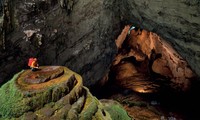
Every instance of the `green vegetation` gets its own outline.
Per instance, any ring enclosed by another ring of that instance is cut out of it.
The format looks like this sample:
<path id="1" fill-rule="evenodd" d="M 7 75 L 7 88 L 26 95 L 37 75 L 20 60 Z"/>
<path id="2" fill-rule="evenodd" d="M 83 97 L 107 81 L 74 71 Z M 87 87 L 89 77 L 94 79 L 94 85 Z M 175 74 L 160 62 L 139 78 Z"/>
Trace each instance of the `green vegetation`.
<path id="1" fill-rule="evenodd" d="M 66 73 L 65 74 L 45 83 L 37 84 L 30 84 L 26 83 L 24 79 L 29 75 L 29 71 L 22 71 L 16 74 L 10 81 L 3 85 L 0 89 L 0 120 L 6 120 L 13 119 L 11 120 L 20 119 L 68 119 L 91 120 L 132 120 L 127 114 L 125 110 L 120 105 L 118 102 L 111 100 L 104 101 L 103 103 L 101 102 L 95 97 L 90 93 L 89 89 L 82 85 L 82 78 L 77 74 L 63 67 L 58 69 L 64 69 Z"/>
<path id="2" fill-rule="evenodd" d="M 131 119 L 127 113 L 123 108 L 117 101 L 109 100 L 104 100 L 100 101 L 103 103 L 104 108 L 110 115 L 112 119 L 113 120 L 131 120 Z"/>
<path id="3" fill-rule="evenodd" d="M 15 85 L 15 81 L 18 77 L 19 74 L 23 72 L 22 70 L 21 72 L 17 74 L 7 83 L 1 87 L 0 92 L 0 114 L 2 117 L 3 118 L 11 116 L 17 116 L 21 114 L 25 111 L 31 108 L 27 107 L 29 106 L 24 106 L 24 101 L 22 100 L 23 96 L 21 92 L 17 89 Z"/>
<path id="4" fill-rule="evenodd" d="M 131 119 L 127 114 L 127 113 L 121 106 L 117 105 L 112 105 L 110 106 L 105 108 L 105 110 L 107 110 L 110 114 L 112 119 L 115 120 L 131 120 Z"/>

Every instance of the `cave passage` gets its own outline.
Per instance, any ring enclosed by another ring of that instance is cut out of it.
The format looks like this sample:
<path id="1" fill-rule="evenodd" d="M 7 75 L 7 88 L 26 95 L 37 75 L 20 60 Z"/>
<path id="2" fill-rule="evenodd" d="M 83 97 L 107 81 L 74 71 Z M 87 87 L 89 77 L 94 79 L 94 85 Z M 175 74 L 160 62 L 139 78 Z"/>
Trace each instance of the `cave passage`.
<path id="1" fill-rule="evenodd" d="M 120 85 L 138 92 L 148 93 L 152 92 L 156 92 L 156 89 L 160 88 L 158 83 L 161 81 L 166 81 L 169 86 L 181 91 L 185 91 L 189 89 L 191 82 L 195 76 L 195 75 L 185 60 L 174 50 L 170 44 L 156 34 L 139 28 L 135 27 L 126 26 L 120 35 L 116 40 L 116 44 L 118 48 L 118 53 L 115 58 L 113 64 L 111 68 L 111 73 L 116 77 L 112 78 Z"/>
<path id="2" fill-rule="evenodd" d="M 129 102 L 138 94 L 141 101 L 148 101 L 149 104 L 155 104 L 167 111 L 168 117 L 172 117 L 175 116 L 172 111 L 179 115 L 174 118 L 183 118 L 183 114 L 187 113 L 190 119 L 195 114 L 188 111 L 186 107 L 191 108 L 195 105 L 185 105 L 186 102 L 192 102 L 193 100 L 186 99 L 192 95 L 187 91 L 191 91 L 191 84 L 195 81 L 196 75 L 191 69 L 187 63 L 173 48 L 170 44 L 156 34 L 152 32 L 128 25 L 124 27 L 121 33 L 115 41 L 116 45 L 118 49 L 118 52 L 110 68 L 110 71 L 106 78 L 106 79 L 102 80 L 100 84 L 105 84 L 99 90 L 95 89 L 94 92 L 95 95 L 100 98 L 107 98 L 116 99 L 123 104 L 126 99 L 130 98 Z M 127 111 L 131 114 L 133 114 L 133 110 L 130 109 L 124 104 Z M 134 114 L 133 116 L 138 116 Z"/>

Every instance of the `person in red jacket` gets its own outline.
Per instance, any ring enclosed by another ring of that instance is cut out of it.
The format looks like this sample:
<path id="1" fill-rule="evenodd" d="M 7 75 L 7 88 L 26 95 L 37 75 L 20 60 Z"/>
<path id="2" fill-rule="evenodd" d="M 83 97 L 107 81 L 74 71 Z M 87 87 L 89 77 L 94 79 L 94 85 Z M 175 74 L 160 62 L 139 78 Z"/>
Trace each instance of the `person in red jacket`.
<path id="1" fill-rule="evenodd" d="M 32 71 L 36 71 L 39 67 L 38 61 L 37 58 L 29 58 L 28 66 L 30 67 Z"/>

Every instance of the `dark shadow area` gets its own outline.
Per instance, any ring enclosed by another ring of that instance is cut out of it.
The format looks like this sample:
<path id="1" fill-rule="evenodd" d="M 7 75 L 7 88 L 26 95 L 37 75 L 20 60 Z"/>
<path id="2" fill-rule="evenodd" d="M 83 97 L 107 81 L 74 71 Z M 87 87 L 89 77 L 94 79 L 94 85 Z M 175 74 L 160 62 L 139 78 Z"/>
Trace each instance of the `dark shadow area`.
<path id="1" fill-rule="evenodd" d="M 200 89 L 200 85 L 199 78 L 197 78 L 195 74 L 191 75 L 192 74 L 187 73 L 190 69 L 185 62 L 173 49 L 170 45 L 163 43 L 158 36 L 154 34 L 147 31 L 136 28 L 133 33 L 125 37 L 124 36 L 125 40 L 118 40 L 123 44 L 119 45 L 118 54 L 110 68 L 110 71 L 106 80 L 101 81 L 94 86 L 90 89 L 93 95 L 100 99 L 114 99 L 121 103 L 125 107 L 130 106 L 127 110 L 130 112 L 131 107 L 135 105 L 142 104 L 141 109 L 143 109 L 143 104 L 147 109 L 150 105 L 156 111 L 161 113 L 159 117 L 165 116 L 167 119 L 194 120 L 198 119 L 198 109 L 200 106 L 200 99 L 198 96 Z M 183 68 L 183 72 L 178 72 L 178 68 Z M 139 99 L 139 101 L 134 101 L 135 97 Z M 181 88 L 187 86 L 187 89 Z M 185 76 L 180 76 L 183 74 Z"/>
<path id="2" fill-rule="evenodd" d="M 169 86 L 169 82 L 157 80 L 156 83 L 160 85 L 156 93 L 139 93 L 134 91 L 130 89 L 124 88 L 116 84 L 114 80 L 109 79 L 109 80 L 104 86 L 100 86 L 97 84 L 92 88 L 90 89 L 93 95 L 95 96 L 99 99 L 116 99 L 112 97 L 118 94 L 120 94 L 126 98 L 126 96 L 133 96 L 137 95 L 138 96 L 142 99 L 141 103 L 144 101 L 151 105 L 153 102 L 157 102 L 153 105 L 158 111 L 161 110 L 165 115 L 172 116 L 178 115 L 181 119 L 182 120 L 195 120 L 199 118 L 199 112 L 200 102 L 199 104 L 200 99 L 198 96 L 200 89 L 200 83 L 198 80 L 194 80 L 189 91 L 184 92 L 182 91 L 178 91 L 174 89 Z M 123 101 L 117 101 L 124 105 Z M 110 76 L 114 76 L 112 75 L 110 74 Z"/>

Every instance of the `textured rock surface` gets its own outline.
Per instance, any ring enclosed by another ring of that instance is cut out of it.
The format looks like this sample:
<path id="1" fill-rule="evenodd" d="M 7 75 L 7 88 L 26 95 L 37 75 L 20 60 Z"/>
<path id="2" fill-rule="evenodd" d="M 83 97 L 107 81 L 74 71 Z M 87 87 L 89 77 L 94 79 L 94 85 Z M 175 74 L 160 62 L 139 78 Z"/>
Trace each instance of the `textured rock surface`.
<path id="1" fill-rule="evenodd" d="M 59 2 L 50 0 L 30 0 L 26 1 L 22 0 L 13 0 L 15 4 L 11 5 L 13 9 L 9 11 L 13 19 L 12 26 L 14 26 L 14 31 L 7 33 L 5 41 L 5 50 L 0 52 L 0 67 L 5 69 L 0 69 L 0 82 L 8 80 L 13 74 L 26 67 L 27 61 L 29 57 L 34 56 L 38 58 L 40 65 L 61 65 L 66 66 L 82 75 L 84 79 L 84 84 L 88 86 L 93 84 L 104 76 L 113 58 L 116 48 L 114 43 L 114 39 L 120 29 L 119 28 L 119 20 L 110 9 L 108 3 L 104 3 L 104 1 L 98 0 L 94 2 L 91 0 L 82 1 L 74 0 L 60 0 Z M 1 33 L 5 32 L 4 27 Z"/>
<path id="2" fill-rule="evenodd" d="M 120 10 L 123 21 L 127 21 L 128 23 L 132 23 L 143 28 L 148 29 L 148 30 L 156 33 L 165 39 L 165 40 L 169 41 L 182 57 L 187 60 L 187 61 L 192 68 L 194 70 L 195 70 L 198 75 L 200 75 L 200 65 L 199 61 L 200 57 L 199 52 L 200 54 L 200 46 L 199 48 L 200 43 L 199 38 L 200 40 L 200 1 L 196 0 L 167 0 L 169 1 L 161 0 L 152 1 L 140 0 L 129 0 L 125 1 L 121 1 L 121 8 Z"/>
<path id="3" fill-rule="evenodd" d="M 116 41 L 119 50 L 117 55 L 114 60 L 111 71 L 113 71 L 114 79 L 118 81 L 117 83 L 128 88 L 130 88 L 136 91 L 145 92 L 153 92 L 152 88 L 155 89 L 157 88 L 157 84 L 152 83 L 159 79 L 170 82 L 172 82 L 171 86 L 180 90 L 189 90 L 191 84 L 196 78 L 196 76 L 191 69 L 185 60 L 174 50 L 170 44 L 156 34 L 145 30 L 137 29 L 131 30 L 128 35 L 128 30 L 126 26 Z"/>
<path id="4" fill-rule="evenodd" d="M 50 0 L 39 0 L 35 3 L 34 0 L 21 1 L 23 0 L 6 0 L 12 7 L 9 8 L 8 16 L 6 19 L 10 21 L 7 23 L 1 21 L 5 18 L 5 10 L 3 15 L 0 19 L 1 23 L 0 44 L 1 48 L 5 47 L 5 51 L 0 51 L 0 67 L 5 69 L 0 69 L 0 82 L 7 80 L 15 73 L 26 66 L 26 62 L 28 58 L 34 56 L 38 57 L 41 65 L 64 65 L 81 74 L 86 81 L 83 82 L 87 85 L 91 85 L 100 79 L 105 75 L 107 69 L 112 60 L 115 50 L 114 40 L 119 32 L 121 26 L 132 23 L 132 24 L 156 33 L 171 43 L 178 52 L 189 64 L 196 73 L 200 76 L 200 63 L 199 65 L 200 53 L 199 41 L 200 35 L 200 2 L 197 0 L 170 0 L 166 1 L 162 0 L 153 1 L 139 0 L 128 0 L 124 1 L 118 0 L 103 1 L 99 0 L 94 1 L 90 0 L 86 0 L 82 1 L 78 0 L 59 0 L 59 5 L 57 2 Z M 28 37 L 27 30 L 36 31 L 31 37 Z"/>
<path id="5" fill-rule="evenodd" d="M 5 84 L 0 88 L 0 119 L 21 119 L 30 120 L 41 119 L 60 120 L 60 119 L 75 120 L 121 120 L 122 117 L 125 120 L 129 120 L 131 119 L 127 114 L 125 110 L 117 102 L 110 100 L 105 101 L 105 100 L 101 102 L 91 94 L 87 88 L 83 86 L 81 76 L 77 74 L 65 67 L 57 66 L 42 67 L 35 72 L 28 70 L 22 71 L 14 76 L 12 80 Z M 43 79 L 49 79 L 48 81 L 37 83 L 30 83 L 29 80 L 36 81 Z"/>

